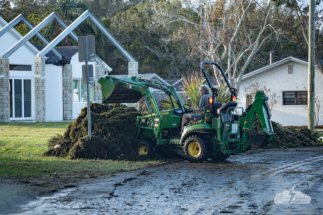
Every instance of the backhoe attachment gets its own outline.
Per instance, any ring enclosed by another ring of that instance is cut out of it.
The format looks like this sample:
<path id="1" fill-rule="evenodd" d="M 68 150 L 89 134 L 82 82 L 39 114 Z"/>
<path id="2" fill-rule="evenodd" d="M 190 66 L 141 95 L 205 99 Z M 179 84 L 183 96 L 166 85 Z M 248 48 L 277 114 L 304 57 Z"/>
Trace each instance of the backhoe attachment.
<path id="1" fill-rule="evenodd" d="M 256 147 L 260 147 L 265 146 L 273 140 L 275 133 L 272 126 L 271 119 L 271 114 L 268 105 L 268 98 L 263 91 L 258 91 L 255 96 L 255 100 L 252 104 L 248 106 L 243 114 L 240 119 L 241 125 L 243 125 L 243 130 L 248 133 L 249 140 L 252 146 Z M 256 116 L 258 116 L 262 129 L 262 131 L 256 130 L 252 128 L 255 122 Z"/>

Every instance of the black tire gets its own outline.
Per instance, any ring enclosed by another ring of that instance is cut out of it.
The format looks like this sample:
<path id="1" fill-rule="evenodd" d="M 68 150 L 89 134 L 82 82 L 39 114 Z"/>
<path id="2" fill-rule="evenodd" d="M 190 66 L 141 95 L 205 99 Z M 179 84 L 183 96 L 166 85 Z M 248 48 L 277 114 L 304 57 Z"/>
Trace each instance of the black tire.
<path id="1" fill-rule="evenodd" d="M 184 155 L 186 158 L 187 159 L 192 162 L 202 162 L 209 158 L 209 154 L 210 152 L 209 148 L 210 148 L 208 143 L 204 138 L 203 140 L 203 136 L 199 135 L 190 135 L 185 139 L 183 149 Z"/>
<path id="2" fill-rule="evenodd" d="M 142 140 L 137 144 L 136 150 L 138 155 L 143 156 L 152 156 L 152 154 L 153 154 L 151 145 L 148 141 Z"/>

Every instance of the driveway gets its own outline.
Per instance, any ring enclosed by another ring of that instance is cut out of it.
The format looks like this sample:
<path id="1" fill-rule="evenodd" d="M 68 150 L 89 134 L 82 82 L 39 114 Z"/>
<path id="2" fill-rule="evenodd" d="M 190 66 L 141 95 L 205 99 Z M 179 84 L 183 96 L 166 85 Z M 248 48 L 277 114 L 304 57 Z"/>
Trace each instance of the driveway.
<path id="1" fill-rule="evenodd" d="M 216 214 L 220 213 L 251 214 L 323 214 L 323 147 L 313 147 L 311 148 L 303 148 L 264 150 L 254 150 L 243 154 L 231 156 L 225 163 L 191 163 L 187 161 L 179 161 L 167 165 L 148 168 L 144 170 L 120 173 L 106 176 L 98 179 L 88 179 L 79 183 L 68 186 L 64 189 L 52 194 L 37 197 L 23 204 L 17 203 L 16 207 L 7 213 L 12 214 L 132 214 Z"/>

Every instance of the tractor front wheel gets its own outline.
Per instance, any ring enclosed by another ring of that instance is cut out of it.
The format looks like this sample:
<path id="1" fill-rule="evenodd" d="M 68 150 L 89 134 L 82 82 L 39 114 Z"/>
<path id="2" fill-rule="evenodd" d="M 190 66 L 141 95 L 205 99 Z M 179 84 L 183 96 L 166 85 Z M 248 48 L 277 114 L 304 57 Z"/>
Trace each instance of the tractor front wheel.
<path id="1" fill-rule="evenodd" d="M 152 150 L 150 144 L 149 145 L 148 141 L 140 141 L 137 145 L 137 151 L 138 155 L 143 156 L 151 156 L 152 154 Z"/>
<path id="2" fill-rule="evenodd" d="M 201 136 L 197 135 L 191 135 L 185 139 L 184 146 L 183 148 L 185 157 L 190 161 L 195 162 L 202 162 L 209 158 L 209 152 L 207 143 Z"/>

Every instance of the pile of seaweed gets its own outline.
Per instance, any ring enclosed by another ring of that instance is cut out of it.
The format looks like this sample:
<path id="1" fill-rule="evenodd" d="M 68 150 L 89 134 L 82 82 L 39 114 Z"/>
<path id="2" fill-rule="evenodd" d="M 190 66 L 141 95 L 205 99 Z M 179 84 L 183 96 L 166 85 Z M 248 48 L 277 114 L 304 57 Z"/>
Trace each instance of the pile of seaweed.
<path id="1" fill-rule="evenodd" d="M 310 130 L 306 128 L 294 129 L 296 128 L 287 128 L 283 127 L 278 123 L 272 121 L 272 123 L 273 129 L 276 134 L 273 140 L 263 148 L 284 148 L 303 147 L 319 145 L 320 143 L 318 140 L 318 135 L 314 134 L 312 134 Z M 263 130 L 260 123 L 259 119 L 256 119 L 256 120 L 253 126 L 253 131 L 255 131 L 259 134 L 263 134 Z"/>
<path id="2" fill-rule="evenodd" d="M 67 157 L 71 159 L 83 158 L 92 159 L 111 159 L 115 160 L 120 159 L 127 159 L 131 160 L 136 158 L 137 156 L 135 149 L 137 143 L 136 136 L 137 132 L 136 125 L 136 118 L 142 114 L 135 109 L 135 108 L 122 105 L 114 105 L 109 107 L 101 104 L 91 103 L 91 113 L 92 135 L 91 141 L 88 136 L 88 124 L 87 107 L 83 108 L 79 117 L 70 124 L 69 124 L 64 134 L 55 136 L 49 140 L 50 149 L 43 154 L 46 156 L 54 156 Z"/>

